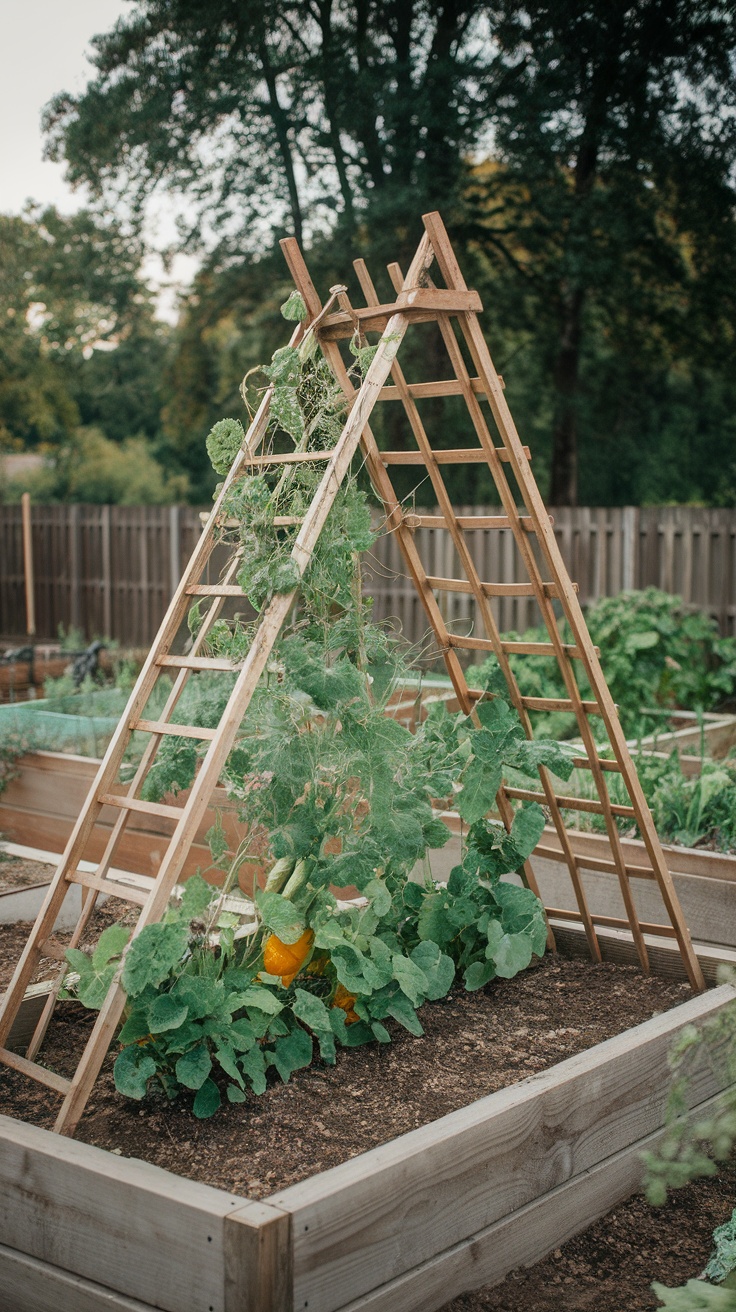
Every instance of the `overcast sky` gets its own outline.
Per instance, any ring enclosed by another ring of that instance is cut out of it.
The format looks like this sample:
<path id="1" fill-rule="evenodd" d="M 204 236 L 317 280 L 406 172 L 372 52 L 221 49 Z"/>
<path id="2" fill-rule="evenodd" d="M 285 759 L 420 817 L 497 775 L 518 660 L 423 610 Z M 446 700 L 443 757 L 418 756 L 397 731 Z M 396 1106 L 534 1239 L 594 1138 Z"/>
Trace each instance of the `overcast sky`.
<path id="1" fill-rule="evenodd" d="M 74 192 L 64 181 L 64 167 L 43 159 L 43 140 L 40 123 L 43 106 L 58 91 L 81 92 L 93 71 L 86 57 L 92 36 L 110 29 L 119 16 L 132 8 L 129 0 L 0 0 L 0 213 L 19 213 L 28 199 L 56 206 L 67 213 L 85 204 L 84 191 Z M 167 206 L 163 197 L 158 206 L 157 228 L 171 241 L 174 223 L 167 222 Z M 172 274 L 181 281 L 190 279 L 194 266 L 193 260 L 179 258 Z M 160 286 L 166 283 L 159 261 L 151 260 L 146 264 L 145 275 Z M 169 318 L 173 312 L 173 297 L 163 294 L 159 311 Z"/>

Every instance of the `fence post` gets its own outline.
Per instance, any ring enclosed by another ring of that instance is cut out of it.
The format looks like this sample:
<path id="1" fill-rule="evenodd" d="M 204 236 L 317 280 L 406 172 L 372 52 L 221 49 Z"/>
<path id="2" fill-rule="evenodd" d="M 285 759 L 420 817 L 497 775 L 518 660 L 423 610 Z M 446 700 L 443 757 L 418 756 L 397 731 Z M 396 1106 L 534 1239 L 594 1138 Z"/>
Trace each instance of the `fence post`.
<path id="1" fill-rule="evenodd" d="M 636 585 L 636 563 L 638 528 L 638 507 L 626 506 L 623 508 L 622 525 L 622 590 L 627 591 L 633 590 Z"/>
<path id="2" fill-rule="evenodd" d="M 70 626 L 78 630 L 82 629 L 81 584 L 81 537 L 80 504 L 72 504 L 70 508 L 69 525 L 70 540 L 69 561 L 70 583 Z"/>
<path id="3" fill-rule="evenodd" d="M 103 618 L 103 637 L 108 638 L 112 637 L 112 579 L 111 556 L 111 507 L 108 503 L 102 506 L 101 525 L 102 583 Z"/>
<path id="4" fill-rule="evenodd" d="M 181 577 L 181 535 L 180 508 L 177 504 L 169 507 L 169 549 L 170 571 L 170 593 L 172 597 L 176 591 Z"/>

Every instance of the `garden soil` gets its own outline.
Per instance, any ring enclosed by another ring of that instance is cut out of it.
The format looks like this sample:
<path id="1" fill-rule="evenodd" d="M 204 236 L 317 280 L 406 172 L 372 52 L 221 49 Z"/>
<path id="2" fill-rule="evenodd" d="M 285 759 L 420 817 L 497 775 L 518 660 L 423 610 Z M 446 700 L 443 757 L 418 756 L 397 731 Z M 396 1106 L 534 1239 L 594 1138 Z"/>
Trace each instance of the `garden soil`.
<path id="1" fill-rule="evenodd" d="M 275 1078 L 262 1097 L 223 1109 L 208 1121 L 196 1121 L 186 1102 L 169 1104 L 163 1096 L 151 1095 L 141 1104 L 120 1098 L 113 1086 L 111 1056 L 106 1062 L 76 1136 L 118 1154 L 143 1159 L 184 1176 L 253 1198 L 263 1198 L 578 1053 L 689 998 L 688 985 L 641 976 L 635 967 L 570 960 L 552 954 L 511 981 L 497 980 L 472 995 L 456 987 L 446 999 L 425 1006 L 419 1014 L 426 1034 L 416 1039 L 389 1020 L 393 1043 L 340 1051 L 334 1067 L 319 1062 L 295 1075 L 285 1087 Z M 731 1215 L 736 1172 L 683 1190 L 659 1213 L 636 1197 L 533 1269 L 517 1273 L 495 1288 L 466 1295 L 448 1305 L 447 1312 L 584 1312 L 635 1312 L 658 1307 L 648 1285 L 655 1278 L 671 1284 L 698 1275 L 707 1259 L 711 1229 Z M 76 1003 L 61 1003 L 41 1054 L 46 1065 L 70 1075 L 95 1017 Z M 12 1071 L 0 1073 L 0 1110 L 49 1128 L 59 1104 L 55 1096 Z M 6 984 L 31 926 L 0 926 L 0 988 Z M 95 914 L 96 933 L 114 918 L 106 905 Z"/>

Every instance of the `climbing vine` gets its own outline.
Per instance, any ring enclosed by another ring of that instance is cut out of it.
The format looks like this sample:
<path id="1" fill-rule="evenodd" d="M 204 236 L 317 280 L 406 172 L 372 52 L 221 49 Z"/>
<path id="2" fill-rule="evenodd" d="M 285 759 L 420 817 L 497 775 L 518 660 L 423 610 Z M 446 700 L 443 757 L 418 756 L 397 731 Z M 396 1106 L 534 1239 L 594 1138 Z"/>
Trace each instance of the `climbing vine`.
<path id="1" fill-rule="evenodd" d="M 340 488 L 306 572 L 294 608 L 257 687 L 224 771 L 223 784 L 244 825 L 244 838 L 234 852 L 219 821 L 208 834 L 212 861 L 225 877 L 220 890 L 196 875 L 160 922 L 144 928 L 126 950 L 127 932 L 116 927 L 91 955 L 70 955 L 80 1000 L 94 1006 L 120 964 L 128 1002 L 115 1069 L 116 1086 L 128 1097 L 141 1098 L 155 1080 L 170 1097 L 191 1090 L 195 1116 L 210 1116 L 225 1097 L 235 1103 L 264 1090 L 271 1067 L 284 1080 L 315 1057 L 334 1063 L 338 1048 L 390 1040 L 389 1020 L 420 1036 L 420 1007 L 445 995 L 458 973 L 466 989 L 478 989 L 496 977 L 510 978 L 545 950 L 546 928 L 542 906 L 530 891 L 501 877 L 520 869 L 539 839 L 545 817 L 536 803 L 518 809 L 510 833 L 490 813 L 506 767 L 532 775 L 542 763 L 568 778 L 571 756 L 555 742 L 527 742 L 515 713 L 501 693 L 480 704 L 474 717 L 453 716 L 436 704 L 414 734 L 390 716 L 387 701 L 405 670 L 399 643 L 387 630 L 372 623 L 360 576 L 360 555 L 374 540 L 367 497 L 350 475 Z M 255 610 L 299 581 L 291 547 L 320 478 L 319 467 L 303 463 L 248 470 L 247 459 L 224 500 L 220 532 L 242 557 L 238 580 Z M 346 402 L 309 331 L 299 347 L 283 347 L 263 371 L 273 389 L 266 450 L 332 450 L 343 427 Z M 200 751 L 191 739 L 167 738 L 147 778 L 145 796 L 156 799 L 191 785 Z M 446 886 L 435 885 L 428 855 L 450 838 L 436 808 L 454 804 L 468 827 L 463 853 Z M 218 620 L 207 633 L 207 650 L 243 661 L 259 619 Z M 209 696 L 188 699 L 193 723 L 217 724 L 232 684 L 232 675 L 192 675 Z M 242 447 L 243 429 L 235 420 L 223 420 L 212 430 L 207 445 L 216 470 L 226 474 Z M 239 875 L 246 867 L 260 875 L 251 904 L 240 894 Z M 195 602 L 188 619 L 192 634 L 201 632 L 203 606 Z M 354 342 L 355 371 L 365 370 L 369 348 Z M 284 308 L 287 318 L 300 317 L 304 308 L 293 295 Z"/>

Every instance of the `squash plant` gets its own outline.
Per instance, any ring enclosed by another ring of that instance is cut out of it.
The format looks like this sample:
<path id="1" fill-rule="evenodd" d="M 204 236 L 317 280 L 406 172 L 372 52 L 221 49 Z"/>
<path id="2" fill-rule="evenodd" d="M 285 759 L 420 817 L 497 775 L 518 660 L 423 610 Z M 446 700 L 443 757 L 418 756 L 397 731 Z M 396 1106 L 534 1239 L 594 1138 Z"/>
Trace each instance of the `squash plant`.
<path id="1" fill-rule="evenodd" d="M 545 816 L 537 804 L 518 808 L 510 834 L 489 813 L 507 767 L 532 776 L 543 763 L 566 779 L 572 770 L 571 754 L 554 742 L 527 742 L 515 713 L 500 694 L 480 703 L 473 717 L 452 716 L 438 703 L 415 734 L 386 715 L 386 703 L 404 667 L 396 639 L 369 621 L 370 603 L 362 595 L 359 556 L 373 541 L 368 500 L 351 477 L 341 488 L 303 582 L 299 600 L 256 691 L 223 774 L 227 792 L 247 827 L 238 851 L 230 853 L 219 823 L 208 834 L 213 863 L 226 873 L 223 889 L 215 889 L 199 875 L 189 880 L 160 923 L 145 927 L 126 949 L 121 932 L 101 940 L 94 955 L 73 954 L 77 997 L 93 1006 L 119 966 L 128 1001 L 115 1068 L 116 1086 L 128 1097 L 141 1098 L 155 1079 L 170 1097 L 192 1090 L 195 1116 L 210 1116 L 225 1096 L 233 1103 L 264 1091 L 271 1067 L 284 1081 L 315 1058 L 334 1063 L 338 1048 L 390 1040 L 389 1018 L 419 1037 L 421 1006 L 446 994 L 458 971 L 466 988 L 477 989 L 496 977 L 510 978 L 545 950 L 546 928 L 542 906 L 530 891 L 500 880 L 521 867 L 539 839 Z M 303 464 L 239 479 L 228 497 L 227 516 L 244 551 L 239 579 L 254 607 L 294 585 L 290 552 L 296 529 L 275 524 L 305 512 L 318 477 Z M 264 372 L 275 385 L 269 441 L 275 447 L 330 449 L 341 431 L 345 403 L 310 334 L 299 349 L 283 348 Z M 169 737 L 147 778 L 145 796 L 155 799 L 191 784 L 198 763 L 194 740 Z M 450 838 L 435 809 L 451 799 L 468 826 L 463 856 L 445 888 L 434 885 L 428 854 Z M 243 659 L 256 623 L 237 617 L 218 621 L 208 633 L 208 650 Z M 246 861 L 263 869 L 250 924 L 222 905 L 238 888 L 238 873 Z M 243 430 L 232 420 L 214 428 L 208 444 L 215 468 L 224 473 L 237 453 Z M 227 684 L 209 710 L 206 698 L 188 700 L 198 724 L 216 722 Z M 355 344 L 356 369 L 365 368 L 365 348 Z M 194 606 L 189 627 L 196 633 L 202 613 Z M 336 890 L 353 889 L 352 899 L 339 900 Z"/>

